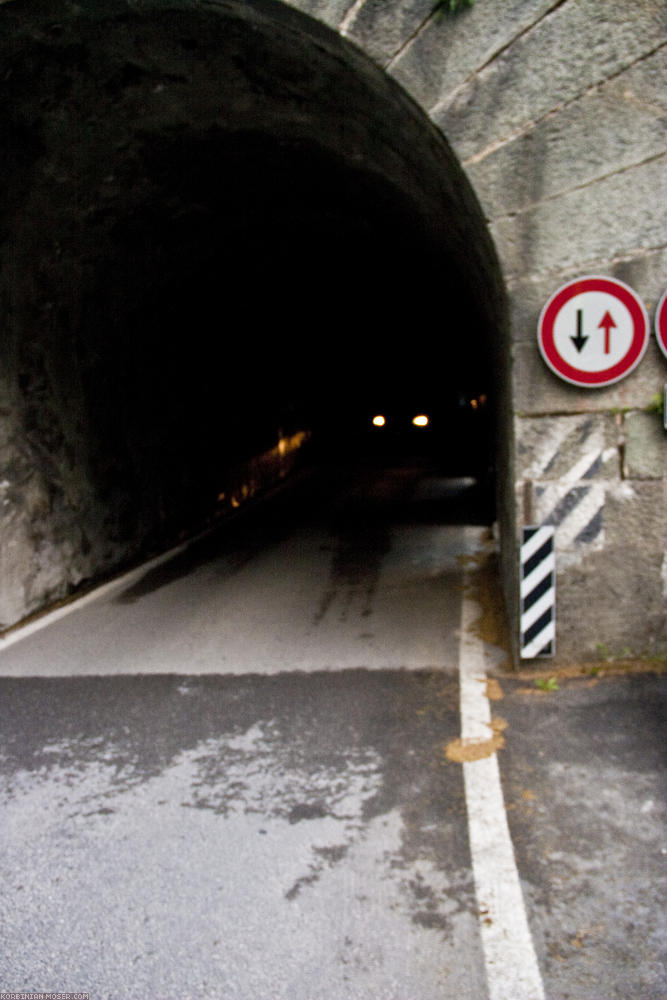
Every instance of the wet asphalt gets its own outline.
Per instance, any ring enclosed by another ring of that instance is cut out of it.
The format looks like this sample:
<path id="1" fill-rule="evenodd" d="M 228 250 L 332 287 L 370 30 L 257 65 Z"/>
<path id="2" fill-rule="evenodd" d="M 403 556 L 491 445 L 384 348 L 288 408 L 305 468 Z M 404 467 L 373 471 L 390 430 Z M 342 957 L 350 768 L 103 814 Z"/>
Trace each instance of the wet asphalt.
<path id="1" fill-rule="evenodd" d="M 443 985 L 463 996 L 483 996 L 483 973 L 475 935 L 475 912 L 460 771 L 445 766 L 442 737 L 457 732 L 455 681 L 433 672 L 346 672 L 235 678 L 124 677 L 4 682 L 4 702 L 12 720 L 8 767 L 15 783 L 6 790 L 11 823 L 2 872 L 12 902 L 3 927 L 10 981 L 24 988 L 87 989 L 94 996 L 205 996 L 225 998 L 441 996 Z"/>
<path id="2" fill-rule="evenodd" d="M 445 748 L 460 732 L 457 665 L 462 574 L 472 534 L 465 521 L 482 521 L 472 489 L 415 467 L 306 486 L 295 502 L 280 499 L 257 520 L 254 515 L 25 640 L 0 652 L 1 826 L 0 989 L 88 991 L 95 998 L 205 997 L 211 1000 L 376 1000 L 485 999 L 488 995 L 478 924 L 461 767 L 447 758 Z M 509 824 L 547 1000 L 663 1000 L 667 995 L 666 914 L 665 677 L 652 673 L 562 679 L 549 693 L 505 670 L 496 649 L 494 714 L 507 722 L 499 758 Z"/>
<path id="3" fill-rule="evenodd" d="M 548 999 L 560 1000 L 601 1000 L 626 997 L 659 1000 L 667 996 L 667 757 L 666 752 L 667 686 L 664 675 L 614 673 L 612 668 L 601 676 L 559 680 L 555 692 L 542 692 L 529 681 L 504 676 L 500 683 L 505 696 L 494 708 L 508 722 L 507 742 L 499 758 L 509 824 Z"/>

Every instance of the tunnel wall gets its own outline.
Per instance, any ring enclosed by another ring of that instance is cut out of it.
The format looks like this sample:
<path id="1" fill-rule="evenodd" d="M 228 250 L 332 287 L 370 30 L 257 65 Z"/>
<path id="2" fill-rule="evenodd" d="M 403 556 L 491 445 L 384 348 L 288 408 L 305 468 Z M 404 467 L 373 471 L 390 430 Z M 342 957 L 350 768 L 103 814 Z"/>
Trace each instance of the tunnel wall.
<path id="1" fill-rule="evenodd" d="M 459 157 L 484 208 L 500 259 L 510 302 L 509 372 L 502 435 L 507 464 L 500 503 L 505 591 L 516 649 L 518 641 L 518 541 L 522 524 L 555 523 L 557 578 L 557 660 L 664 653 L 667 640 L 667 446 L 656 399 L 667 380 L 667 363 L 652 334 L 643 363 L 625 379 L 604 389 L 581 390 L 555 378 L 541 361 L 536 338 L 538 316 L 550 295 L 571 278 L 598 273 L 623 280 L 637 292 L 651 315 L 667 284 L 667 92 L 664 87 L 667 10 L 661 0 L 539 0 L 535 2 L 480 0 L 454 16 L 434 14 L 432 0 L 405 0 L 393 3 L 297 0 L 299 8 L 328 21 L 366 50 L 400 82 L 443 131 Z"/>
<path id="2" fill-rule="evenodd" d="M 283 4 L 144 0 L 74 3 L 57 0 L 14 0 L 0 5 L 0 62 L 5 68 L 0 104 L 2 188 L 0 195 L 0 451 L 2 516 L 0 627 L 8 627 L 78 589 L 199 530 L 290 470 L 322 409 L 337 421 L 358 388 L 397 373 L 386 335 L 387 325 L 422 326 L 418 312 L 446 302 L 450 325 L 461 315 L 482 339 L 498 322 L 505 304 L 497 259 L 473 190 L 441 134 L 398 84 L 337 34 Z M 423 378 L 422 350 L 403 353 L 398 371 L 403 385 L 414 371 Z M 456 342 L 487 357 L 474 338 L 456 337 Z M 447 373 L 433 372 L 441 389 Z"/>

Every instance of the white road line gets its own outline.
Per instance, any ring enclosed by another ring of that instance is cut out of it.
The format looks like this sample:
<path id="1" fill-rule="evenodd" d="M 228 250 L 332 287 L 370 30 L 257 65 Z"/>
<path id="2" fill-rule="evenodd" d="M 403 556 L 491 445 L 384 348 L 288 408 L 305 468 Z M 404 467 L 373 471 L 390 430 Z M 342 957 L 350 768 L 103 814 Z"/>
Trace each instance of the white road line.
<path id="1" fill-rule="evenodd" d="M 4 650 L 78 610 L 115 592 L 129 587 L 143 577 L 146 573 L 186 551 L 195 539 L 193 539 L 177 546 L 151 559 L 132 569 L 112 578 L 105 583 L 100 584 L 80 596 L 75 596 L 64 604 L 50 611 L 46 611 L 24 624 L 19 624 L 0 636 L 0 653 Z M 204 537 L 204 533 L 196 537 Z"/>
<path id="2" fill-rule="evenodd" d="M 150 571 L 184 553 L 192 546 L 215 532 L 223 522 L 204 529 L 186 540 L 130 569 L 110 578 L 107 582 L 95 585 L 92 589 L 79 596 L 74 596 L 60 606 L 37 615 L 33 618 L 12 626 L 4 634 L 0 634 L 0 653 L 4 650 L 76 611 L 119 590 L 128 588 Z M 287 484 L 283 482 L 269 491 L 268 495 L 279 493 Z M 231 522 L 235 515 L 231 514 L 227 516 L 227 523 Z"/>
<path id="3" fill-rule="evenodd" d="M 486 758 L 463 762 L 464 780 L 472 864 L 490 1000 L 544 1000 L 544 989 L 529 927 L 504 804 L 496 751 Z M 463 742 L 486 743 L 492 737 L 490 704 L 486 696 L 486 667 L 483 641 L 470 630 L 478 613 L 475 603 L 467 596 L 471 577 L 464 570 L 464 594 L 462 604 L 459 658 L 460 684 L 461 732 Z"/>

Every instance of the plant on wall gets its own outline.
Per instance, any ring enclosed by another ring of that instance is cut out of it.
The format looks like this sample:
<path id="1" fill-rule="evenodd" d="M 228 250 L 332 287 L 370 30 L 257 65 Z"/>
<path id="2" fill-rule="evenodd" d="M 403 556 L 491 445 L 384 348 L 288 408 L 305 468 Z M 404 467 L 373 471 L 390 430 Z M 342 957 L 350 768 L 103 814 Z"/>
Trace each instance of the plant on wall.
<path id="1" fill-rule="evenodd" d="M 458 13 L 466 8 L 470 7 L 474 4 L 475 0 L 437 0 L 433 8 L 433 13 L 440 15 L 445 13 L 454 14 Z"/>
<path id="2" fill-rule="evenodd" d="M 663 419 L 665 415 L 665 400 L 667 396 L 667 392 L 659 392 L 654 395 L 646 408 L 646 412 L 659 414 Z"/>

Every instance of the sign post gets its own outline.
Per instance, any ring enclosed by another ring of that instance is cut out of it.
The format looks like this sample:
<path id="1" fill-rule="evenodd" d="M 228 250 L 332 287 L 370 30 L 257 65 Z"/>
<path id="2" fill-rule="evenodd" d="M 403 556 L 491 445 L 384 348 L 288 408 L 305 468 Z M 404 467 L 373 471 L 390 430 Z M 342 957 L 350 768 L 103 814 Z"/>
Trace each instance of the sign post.
<path id="1" fill-rule="evenodd" d="M 544 361 L 557 376 L 567 382 L 585 388 L 597 388 L 610 385 L 625 377 L 639 364 L 648 344 L 649 326 L 648 316 L 642 302 L 631 288 L 618 280 L 600 276 L 585 276 L 570 282 L 558 289 L 543 308 L 538 325 L 538 345 Z"/>

